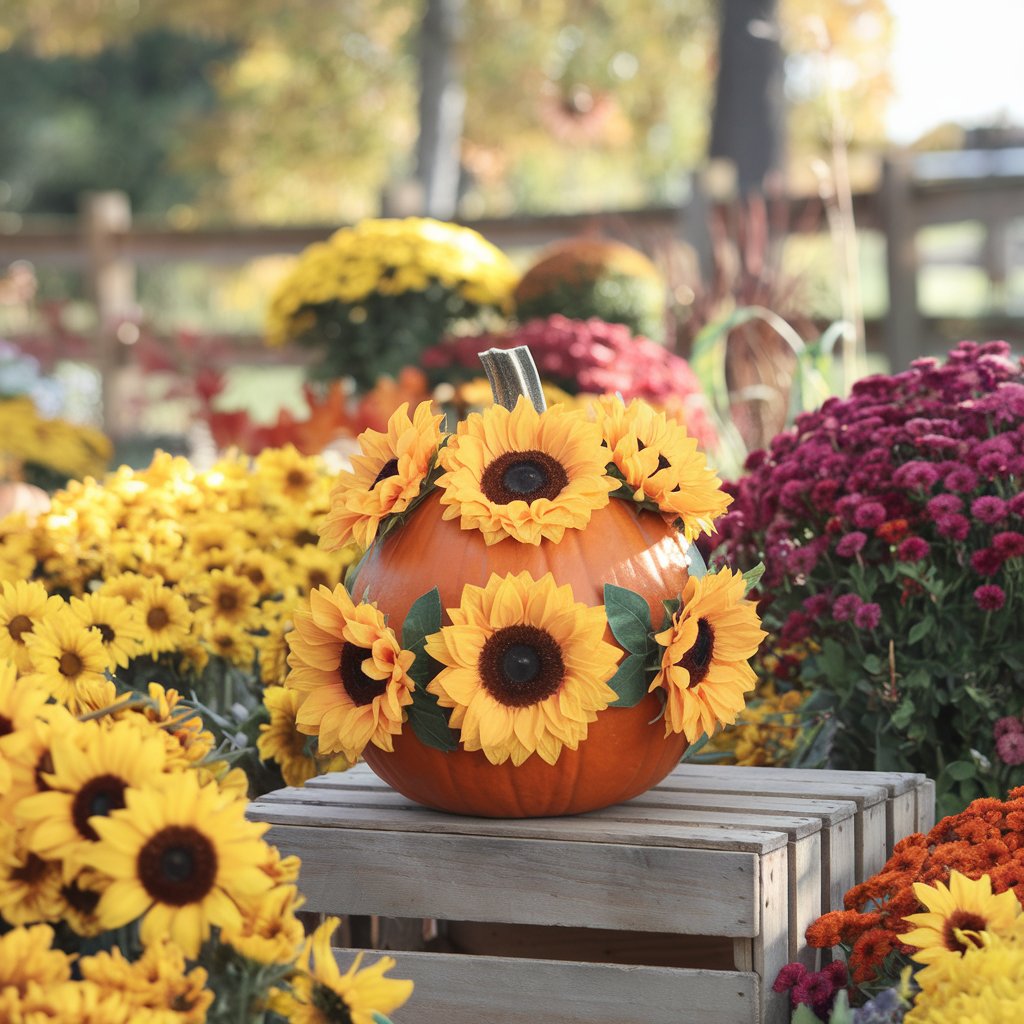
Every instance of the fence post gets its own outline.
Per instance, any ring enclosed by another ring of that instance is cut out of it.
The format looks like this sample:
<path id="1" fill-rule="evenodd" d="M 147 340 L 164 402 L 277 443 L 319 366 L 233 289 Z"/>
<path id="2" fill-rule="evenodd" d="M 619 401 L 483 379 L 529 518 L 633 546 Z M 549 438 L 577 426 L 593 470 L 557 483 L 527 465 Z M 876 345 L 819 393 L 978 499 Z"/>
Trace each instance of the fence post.
<path id="1" fill-rule="evenodd" d="M 96 316 L 94 364 L 101 376 L 102 426 L 109 432 L 118 433 L 115 411 L 115 396 L 117 371 L 122 361 L 121 341 L 118 336 L 118 328 L 125 320 L 134 320 L 137 314 L 136 281 L 135 266 L 124 256 L 117 236 L 131 229 L 132 216 L 129 196 L 121 191 L 85 192 L 81 198 L 79 210 L 80 231 L 85 263 L 85 282 L 87 294 L 94 305 Z"/>
<path id="2" fill-rule="evenodd" d="M 884 326 L 885 350 L 893 373 L 906 368 L 913 359 L 925 354 L 925 342 L 922 319 L 919 313 L 917 284 L 918 260 L 916 243 L 917 219 L 913 203 L 912 172 L 908 157 L 904 154 L 892 154 L 884 161 L 880 196 L 881 217 L 886 241 L 886 260 L 889 301 Z"/>

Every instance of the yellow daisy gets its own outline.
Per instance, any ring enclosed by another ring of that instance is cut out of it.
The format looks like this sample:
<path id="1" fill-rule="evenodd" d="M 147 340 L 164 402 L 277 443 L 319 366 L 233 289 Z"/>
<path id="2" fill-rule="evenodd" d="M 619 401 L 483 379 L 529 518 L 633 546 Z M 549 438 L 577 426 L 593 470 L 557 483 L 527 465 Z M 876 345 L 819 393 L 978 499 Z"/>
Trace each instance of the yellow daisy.
<path id="1" fill-rule="evenodd" d="M 105 673 L 112 665 L 99 632 L 88 627 L 66 606 L 59 606 L 46 616 L 25 640 L 32 666 L 31 679 L 44 685 L 55 699 L 77 714 L 109 705 L 116 697 L 116 689 Z"/>
<path id="2" fill-rule="evenodd" d="M 98 915 L 105 928 L 116 928 L 141 918 L 140 936 L 144 945 L 169 936 L 189 958 L 196 957 L 212 926 L 238 928 L 242 922 L 237 902 L 270 889 L 270 880 L 260 867 L 266 856 L 262 836 L 268 826 L 244 820 L 247 801 L 220 792 L 215 785 L 201 786 L 194 772 L 184 772 L 165 777 L 145 789 L 129 789 L 125 792 L 126 808 L 90 821 L 101 838 L 82 854 L 82 861 L 113 879 L 99 900 Z"/>
<path id="3" fill-rule="evenodd" d="M 239 929 L 223 928 L 219 937 L 244 957 L 262 964 L 292 964 L 304 941 L 304 928 L 296 913 L 305 901 L 295 885 L 280 885 L 259 898 L 243 902 L 241 906 L 242 924 Z"/>
<path id="4" fill-rule="evenodd" d="M 608 624 L 603 606 L 591 608 L 576 602 L 570 585 L 557 586 L 550 572 L 537 581 L 526 571 L 501 578 L 493 573 L 485 587 L 464 585 L 460 606 L 447 611 L 453 624 L 426 638 L 426 652 L 445 667 L 427 686 L 443 707 L 452 708 L 451 727 L 461 729 L 461 738 L 466 750 L 482 750 L 490 762 L 498 765 L 510 758 L 517 766 L 535 752 L 548 764 L 554 764 L 564 745 L 573 750 L 586 738 L 589 723 L 617 697 L 607 683 L 615 671 L 622 651 L 603 639 Z"/>
<path id="5" fill-rule="evenodd" d="M 42 775 L 47 789 L 21 801 L 15 816 L 30 826 L 29 847 L 39 855 L 64 861 L 69 879 L 78 865 L 77 855 L 99 838 L 93 824 L 96 816 L 107 815 L 124 806 L 127 788 L 144 786 L 158 779 L 166 769 L 165 747 L 159 736 L 154 733 L 147 734 L 125 721 L 96 720 L 80 723 L 79 727 L 54 738 L 51 746 L 52 772 Z"/>
<path id="6" fill-rule="evenodd" d="M 174 590 L 164 586 L 161 579 L 153 579 L 145 584 L 136 602 L 143 631 L 142 643 L 144 653 L 154 657 L 162 653 L 173 651 L 187 644 L 192 620 L 192 616 L 185 598 Z"/>
<path id="7" fill-rule="evenodd" d="M 70 602 L 71 610 L 85 626 L 98 631 L 112 667 L 126 668 L 133 657 L 141 653 L 142 629 L 139 623 L 137 611 L 131 607 L 123 597 L 109 595 L 96 592 L 80 597 L 71 597 Z"/>
<path id="8" fill-rule="evenodd" d="M 299 607 L 294 614 L 295 629 L 289 634 L 289 674 L 285 683 L 302 695 L 297 715 L 299 729 L 317 737 L 320 754 L 342 753 L 349 761 L 355 761 L 369 742 L 387 751 L 393 750 L 393 736 L 399 734 L 407 716 L 404 708 L 412 702 L 413 679 L 407 674 L 415 655 L 403 649 L 381 613 L 373 604 L 355 604 L 341 584 L 332 591 L 322 587 L 310 594 L 309 608 Z"/>
<path id="9" fill-rule="evenodd" d="M 353 541 L 365 550 L 372 543 L 384 518 L 405 511 L 418 494 L 433 465 L 442 437 L 440 426 L 442 415 L 434 415 L 430 401 L 419 404 L 411 420 L 408 414 L 408 403 L 404 403 L 391 415 L 385 434 L 370 428 L 358 436 L 361 453 L 352 457 L 353 469 L 339 474 L 331 495 L 331 509 L 319 530 L 325 550 L 341 548 Z"/>
<path id="10" fill-rule="evenodd" d="M 0 822 L 0 915 L 11 925 L 21 925 L 58 919 L 61 911 L 61 865 L 57 862 L 45 860 L 28 850 L 19 831 L 7 824 Z"/>
<path id="11" fill-rule="evenodd" d="M 732 724 L 745 704 L 744 694 L 754 689 L 756 677 L 748 662 L 766 635 L 761 629 L 754 602 L 745 599 L 745 582 L 740 573 L 726 570 L 699 578 L 689 577 L 682 592 L 682 603 L 667 629 L 655 635 L 656 642 L 665 649 L 661 658 L 661 667 L 650 686 L 651 691 L 662 689 L 667 702 L 665 716 L 666 734 L 683 732 L 691 744 L 704 734 L 711 735 L 719 724 Z"/>
<path id="12" fill-rule="evenodd" d="M 49 595 L 42 583 L 21 580 L 14 582 L 5 581 L 0 584 L 0 660 L 12 660 L 20 672 L 31 672 L 31 661 L 26 641 L 40 622 L 51 612 L 60 607 L 63 601 L 58 597 Z"/>
<path id="13" fill-rule="evenodd" d="M 723 492 L 721 482 L 683 426 L 641 400 L 635 399 L 627 406 L 616 396 L 602 396 L 596 405 L 599 426 L 610 453 L 610 460 L 623 476 L 636 502 L 653 501 L 668 519 L 681 521 L 686 540 L 691 541 L 701 533 L 712 534 L 714 521 L 725 512 L 733 498 Z"/>
<path id="14" fill-rule="evenodd" d="M 445 519 L 459 518 L 462 529 L 479 529 L 489 546 L 511 536 L 522 543 L 539 544 L 543 538 L 559 542 L 567 528 L 582 529 L 589 523 L 593 511 L 608 505 L 609 495 L 619 484 L 606 474 L 607 450 L 602 447 L 600 431 L 579 412 L 567 412 L 557 406 L 539 415 L 527 398 L 521 397 L 512 413 L 498 405 L 458 423 L 458 432 L 439 453 L 439 462 L 445 471 L 438 480 Z"/>
<path id="15" fill-rule="evenodd" d="M 916 927 L 900 936 L 901 941 L 918 949 L 910 956 L 919 963 L 932 964 L 950 956 L 961 956 L 970 945 L 979 945 L 971 933 L 1007 931 L 1021 914 L 1021 905 L 1012 889 L 993 895 L 990 876 L 986 875 L 974 880 L 953 869 L 948 887 L 939 881 L 933 885 L 917 882 L 913 885 L 915 895 L 927 911 L 910 915 L 903 919 Z"/>
<path id="16" fill-rule="evenodd" d="M 369 967 L 360 970 L 363 953 L 358 954 L 346 973 L 341 973 L 330 945 L 330 938 L 339 923 L 339 918 L 329 917 L 321 924 L 306 943 L 299 965 L 300 969 L 292 979 L 290 993 L 279 993 L 271 1005 L 273 1009 L 286 1017 L 293 1024 L 328 1024 L 333 1021 L 348 1021 L 352 1024 L 374 1024 L 374 1014 L 389 1014 L 404 1004 L 413 992 L 412 981 L 385 978 L 384 974 L 395 966 L 394 958 L 385 956 Z"/>

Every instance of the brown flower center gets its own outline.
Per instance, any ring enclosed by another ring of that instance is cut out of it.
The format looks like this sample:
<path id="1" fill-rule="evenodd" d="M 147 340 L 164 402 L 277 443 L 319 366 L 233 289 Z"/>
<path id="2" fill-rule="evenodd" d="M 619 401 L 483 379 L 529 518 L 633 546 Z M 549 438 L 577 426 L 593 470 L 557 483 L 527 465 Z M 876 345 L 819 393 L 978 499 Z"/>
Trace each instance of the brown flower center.
<path id="1" fill-rule="evenodd" d="M 63 653 L 60 658 L 58 664 L 59 670 L 61 674 L 68 678 L 75 678 L 81 673 L 84 667 L 84 663 L 77 653 L 68 651 Z"/>
<path id="2" fill-rule="evenodd" d="M 362 662 L 371 655 L 368 649 L 346 642 L 342 649 L 339 667 L 339 674 L 346 691 L 356 706 L 365 706 L 384 693 L 387 686 L 386 680 L 376 680 L 367 675 L 362 668 Z"/>
<path id="3" fill-rule="evenodd" d="M 540 702 L 558 691 L 564 679 L 565 668 L 559 644 L 547 631 L 531 625 L 517 625 L 500 629 L 487 639 L 481 652 L 479 671 L 485 689 L 501 704 L 512 707 L 525 707 Z"/>
<path id="4" fill-rule="evenodd" d="M 69 906 L 84 916 L 91 916 L 95 911 L 101 896 L 98 892 L 80 887 L 75 881 L 61 888 L 61 894 Z"/>
<path id="5" fill-rule="evenodd" d="M 150 609 L 147 614 L 146 621 L 147 627 L 153 630 L 160 630 L 166 627 L 170 623 L 170 618 L 166 610 L 162 607 L 157 606 Z"/>
<path id="6" fill-rule="evenodd" d="M 689 686 L 695 686 L 702 682 L 707 675 L 714 651 L 714 629 L 705 618 L 698 620 L 697 637 L 693 645 L 676 664 L 688 670 L 690 678 Z"/>
<path id="7" fill-rule="evenodd" d="M 11 719 L 3 715 L 0 715 L 0 737 L 13 733 L 14 729 L 13 722 Z"/>
<path id="8" fill-rule="evenodd" d="M 94 628 L 99 631 L 102 641 L 106 644 L 112 643 L 116 638 L 115 632 L 108 624 L 102 623 L 94 623 L 92 628 Z"/>
<path id="9" fill-rule="evenodd" d="M 219 609 L 224 612 L 236 611 L 239 606 L 238 594 L 233 591 L 226 590 L 218 593 L 216 602 Z"/>
<path id="10" fill-rule="evenodd" d="M 12 871 L 10 877 L 14 880 L 22 882 L 30 886 L 34 886 L 43 880 L 47 872 L 47 862 L 33 853 L 29 853 L 25 863 Z"/>
<path id="11" fill-rule="evenodd" d="M 305 529 L 298 532 L 294 538 L 294 543 L 298 546 L 304 546 L 317 545 L 319 541 L 318 535 Z"/>
<path id="12" fill-rule="evenodd" d="M 33 624 L 31 619 L 27 616 L 22 614 L 18 614 L 9 621 L 7 628 L 10 636 L 16 643 L 21 643 L 23 634 L 33 630 Z"/>
<path id="13" fill-rule="evenodd" d="M 154 900 L 175 906 L 201 902 L 214 886 L 218 866 L 217 853 L 213 844 L 203 833 L 190 826 L 168 825 L 151 836 L 139 851 L 137 862 L 137 874 L 145 889 Z"/>
<path id="14" fill-rule="evenodd" d="M 323 985 L 315 985 L 312 998 L 313 1006 L 322 1013 L 324 1020 L 328 1020 L 337 1024 L 352 1024 L 352 1017 L 348 1006 L 343 997 Z"/>
<path id="15" fill-rule="evenodd" d="M 506 505 L 516 500 L 522 500 L 528 503 L 543 498 L 554 500 L 569 483 L 567 472 L 559 462 L 546 453 L 534 450 L 523 452 L 506 452 L 491 462 L 484 471 L 481 478 L 481 490 L 488 499 L 499 505 Z"/>
<path id="16" fill-rule="evenodd" d="M 398 475 L 398 458 L 392 458 L 383 465 L 368 489 L 371 491 L 382 481 L 391 477 Z"/>
<path id="17" fill-rule="evenodd" d="M 330 587 L 330 578 L 326 572 L 322 570 L 316 569 L 308 572 L 308 583 L 311 590 L 316 589 L 320 586 L 325 586 Z"/>
<path id="18" fill-rule="evenodd" d="M 946 949 L 962 954 L 975 943 L 963 942 L 955 934 L 955 928 L 964 931 L 984 931 L 987 926 L 986 920 L 979 914 L 963 910 L 955 910 L 946 920 L 943 932 L 944 945 Z"/>
<path id="19" fill-rule="evenodd" d="M 246 573 L 247 577 L 255 586 L 259 587 L 265 580 L 265 575 L 261 568 L 256 567 L 249 569 Z"/>
<path id="20" fill-rule="evenodd" d="M 125 807 L 124 793 L 127 786 L 124 780 L 111 774 L 104 774 L 89 780 L 76 794 L 72 803 L 71 814 L 72 820 L 80 835 L 91 841 L 98 841 L 99 835 L 90 824 L 88 819 L 92 816 L 107 816 L 113 810 Z"/>
<path id="21" fill-rule="evenodd" d="M 287 484 L 292 487 L 297 488 L 305 486 L 309 480 L 306 475 L 301 469 L 293 468 L 287 474 L 285 479 Z"/>

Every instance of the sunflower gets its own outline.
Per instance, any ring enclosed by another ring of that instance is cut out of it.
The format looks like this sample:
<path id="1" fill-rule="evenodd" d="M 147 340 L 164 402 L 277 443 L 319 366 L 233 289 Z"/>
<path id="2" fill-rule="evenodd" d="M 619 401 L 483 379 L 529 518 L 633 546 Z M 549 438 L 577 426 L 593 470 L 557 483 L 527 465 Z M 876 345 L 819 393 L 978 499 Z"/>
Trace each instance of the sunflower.
<path id="1" fill-rule="evenodd" d="M 125 791 L 125 808 L 91 821 L 100 838 L 81 855 L 84 863 L 108 875 L 112 881 L 101 897 L 97 912 L 105 928 L 117 928 L 141 917 L 140 936 L 146 946 L 166 935 L 179 945 L 187 957 L 195 958 L 203 941 L 209 936 L 210 926 L 237 928 L 242 924 L 237 902 L 268 890 L 272 882 L 259 867 L 266 857 L 262 836 L 268 826 L 244 820 L 247 801 L 220 792 L 214 784 L 202 786 L 194 773 L 186 772 L 164 777 L 146 788 Z"/>
<path id="2" fill-rule="evenodd" d="M 44 686 L 29 679 L 18 679 L 14 664 L 8 661 L 0 661 L 0 797 L 7 796 L 11 793 L 18 764 L 31 746 L 32 728 L 48 698 L 48 691 Z"/>
<path id="3" fill-rule="evenodd" d="M 156 733 L 145 733 L 127 721 L 100 721 L 81 722 L 78 727 L 54 738 L 51 745 L 52 771 L 42 775 L 48 789 L 22 800 L 16 812 L 17 818 L 30 826 L 29 848 L 39 855 L 64 861 L 69 879 L 78 866 L 77 855 L 99 838 L 93 824 L 95 816 L 106 815 L 124 806 L 127 787 L 140 787 L 155 781 L 167 769 L 164 743 Z"/>
<path id="4" fill-rule="evenodd" d="M 112 664 L 99 631 L 89 628 L 65 605 L 60 605 L 46 616 L 26 639 L 33 670 L 28 677 L 46 687 L 50 694 L 76 714 L 109 705 L 116 697 L 116 689 L 105 673 Z"/>
<path id="5" fill-rule="evenodd" d="M 363 953 L 358 954 L 346 973 L 342 975 L 330 946 L 330 938 L 339 923 L 339 918 L 329 917 L 318 927 L 305 945 L 299 965 L 300 969 L 292 979 L 290 993 L 278 993 L 272 1004 L 273 1009 L 284 1016 L 293 1024 L 329 1024 L 334 1021 L 348 1021 L 352 1024 L 374 1024 L 374 1014 L 388 1014 L 403 1005 L 413 992 L 413 981 L 385 978 L 384 974 L 395 966 L 394 958 L 384 956 L 370 967 L 360 969 Z"/>
<path id="6" fill-rule="evenodd" d="M 255 548 L 242 552 L 233 564 L 233 570 L 245 577 L 253 584 L 261 598 L 265 598 L 284 589 L 282 581 L 287 573 L 286 563 L 275 555 L 263 550 Z"/>
<path id="7" fill-rule="evenodd" d="M 608 624 L 603 606 L 592 608 L 575 602 L 571 585 L 558 586 L 550 572 L 537 581 L 526 571 L 503 579 L 493 574 L 484 588 L 465 584 L 459 608 L 447 609 L 453 624 L 426 638 L 426 652 L 445 667 L 427 687 L 443 707 L 452 708 L 451 726 L 461 728 L 461 738 L 466 750 L 482 750 L 492 764 L 504 763 L 510 756 L 517 766 L 535 752 L 548 764 L 554 764 L 565 745 L 574 751 L 587 734 L 589 723 L 617 697 L 607 683 L 615 671 L 621 651 L 602 639 Z"/>
<path id="8" fill-rule="evenodd" d="M 133 1015 L 133 1008 L 120 993 L 103 991 L 99 986 L 87 981 L 72 981 L 44 987 L 32 984 L 17 1005 L 19 1014 L 15 1019 L 40 1023 L 58 1021 L 62 1024 L 128 1024 Z"/>
<path id="9" fill-rule="evenodd" d="M 372 544 L 383 518 L 403 512 L 418 495 L 433 466 L 442 437 L 440 426 L 443 416 L 433 414 L 431 404 L 428 400 L 418 405 L 411 420 L 408 415 L 409 403 L 404 403 L 390 416 L 385 434 L 370 428 L 358 436 L 361 454 L 352 456 L 353 469 L 339 474 L 331 495 L 331 508 L 320 529 L 322 545 L 326 550 L 340 549 L 354 540 L 363 550 Z"/>
<path id="10" fill-rule="evenodd" d="M 661 658 L 661 667 L 651 684 L 650 691 L 662 689 L 667 701 L 665 717 L 666 734 L 683 732 L 691 744 L 703 734 L 711 735 L 718 724 L 732 724 L 745 703 L 744 695 L 755 687 L 756 677 L 748 662 L 766 635 L 761 629 L 754 603 L 744 598 L 745 582 L 740 573 L 726 570 L 699 578 L 690 576 L 683 589 L 681 605 L 667 629 L 655 635 L 656 642 L 665 649 Z"/>
<path id="11" fill-rule="evenodd" d="M 220 626 L 231 626 L 243 629 L 255 625 L 259 612 L 258 606 L 259 596 L 258 590 L 247 577 L 230 570 L 215 569 L 204 578 L 200 592 L 204 602 L 196 612 L 196 619 L 204 623 L 213 622 Z"/>
<path id="12" fill-rule="evenodd" d="M 59 916 L 75 934 L 87 937 L 99 935 L 103 930 L 96 913 L 100 898 L 109 881 L 105 876 L 92 869 L 83 869 L 72 880 L 63 884 L 60 889 L 60 905 Z"/>
<path id="13" fill-rule="evenodd" d="M 414 660 L 414 653 L 402 649 L 392 629 L 386 625 L 383 614 L 372 604 L 355 605 L 343 585 L 337 585 L 332 592 L 323 586 L 310 594 L 309 609 L 297 608 L 294 617 L 295 629 L 288 635 L 291 652 L 287 661 L 291 668 L 285 684 L 302 695 L 297 717 L 298 727 L 305 733 L 318 736 L 320 754 L 341 752 L 349 761 L 355 761 L 369 742 L 387 751 L 393 750 L 393 736 L 400 733 L 407 713 L 403 709 L 412 702 L 413 679 L 407 673 Z"/>
<path id="14" fill-rule="evenodd" d="M 192 620 L 192 616 L 185 598 L 174 590 L 164 586 L 160 578 L 147 581 L 136 601 L 143 630 L 142 644 L 144 653 L 154 657 L 162 653 L 173 651 L 187 644 Z"/>
<path id="15" fill-rule="evenodd" d="M 8 987 L 18 993 L 25 993 L 30 985 L 48 986 L 69 980 L 71 976 L 71 958 L 59 949 L 52 948 L 54 932 L 50 925 L 40 924 L 30 927 L 20 927 L 0 935 L 0 993 L 6 993 Z"/>
<path id="16" fill-rule="evenodd" d="M 261 723 L 259 727 L 260 735 L 256 744 L 260 758 L 265 761 L 273 760 L 279 765 L 285 782 L 288 786 L 300 786 L 317 774 L 317 762 L 306 753 L 306 736 L 299 732 L 296 723 L 296 714 L 301 701 L 301 695 L 297 690 L 280 686 L 271 686 L 264 691 L 263 700 L 270 716 L 270 723 Z"/>
<path id="17" fill-rule="evenodd" d="M 254 470 L 267 498 L 271 503 L 292 505 L 304 502 L 315 492 L 321 476 L 316 459 L 302 455 L 292 444 L 288 443 L 282 447 L 264 449 L 255 459 Z"/>
<path id="18" fill-rule="evenodd" d="M 128 604 L 134 604 L 141 599 L 151 578 L 134 572 L 124 572 L 114 575 L 108 575 L 96 593 L 106 596 L 123 598 Z"/>
<path id="19" fill-rule="evenodd" d="M 462 529 L 479 529 L 489 546 L 511 536 L 522 543 L 539 544 L 543 538 L 559 542 L 567 528 L 582 529 L 589 523 L 593 511 L 608 505 L 609 495 L 619 484 L 606 474 L 607 450 L 602 447 L 601 432 L 578 411 L 568 412 L 557 406 L 539 415 L 527 398 L 521 397 L 512 413 L 500 406 L 472 414 L 458 425 L 458 433 L 438 455 L 444 472 L 438 480 L 445 519 L 459 518 Z"/>
<path id="20" fill-rule="evenodd" d="M 80 597 L 71 597 L 70 609 L 84 625 L 99 632 L 112 669 L 116 667 L 126 668 L 131 660 L 141 652 L 142 629 L 139 623 L 137 611 L 131 607 L 123 597 L 109 595 L 96 592 Z"/>
<path id="21" fill-rule="evenodd" d="M 20 832 L 8 824 L 0 823 L 0 915 L 11 925 L 29 924 L 59 918 L 61 906 L 61 867 L 59 863 L 45 860 L 25 848 Z"/>
<path id="22" fill-rule="evenodd" d="M 263 624 L 267 634 L 258 638 L 260 679 L 264 686 L 278 685 L 283 683 L 288 671 L 287 659 L 290 652 L 289 637 L 294 627 L 292 614 L 293 608 L 292 603 L 270 602 L 263 605 L 261 610 L 267 617 Z"/>
<path id="23" fill-rule="evenodd" d="M 148 706 L 136 706 L 116 713 L 115 718 L 129 722 L 148 733 L 160 737 L 164 747 L 168 770 L 193 766 L 204 759 L 214 748 L 216 741 L 212 733 L 205 729 L 199 712 L 181 703 L 182 698 L 177 690 L 166 688 L 160 683 L 150 682 L 147 691 L 149 698 Z"/>
<path id="24" fill-rule="evenodd" d="M 355 544 L 349 544 L 339 550 L 331 551 L 310 547 L 306 547 L 296 550 L 289 573 L 295 581 L 294 585 L 299 595 L 304 598 L 313 590 L 323 585 L 331 589 L 344 579 L 346 570 L 361 551 Z"/>
<path id="25" fill-rule="evenodd" d="M 919 963 L 932 964 L 953 955 L 961 955 L 972 945 L 981 945 L 975 936 L 981 932 L 1003 932 L 1009 929 L 1021 914 L 1021 906 L 1013 890 L 993 895 L 990 876 L 985 875 L 973 880 L 953 869 L 950 875 L 948 887 L 941 882 L 931 885 L 919 882 L 914 883 L 913 888 L 918 900 L 927 908 L 927 912 L 912 914 L 903 919 L 915 928 L 899 936 L 906 945 L 918 947 L 911 957 Z"/>
<path id="26" fill-rule="evenodd" d="M 635 399 L 627 406 L 618 397 L 602 396 L 596 405 L 598 424 L 611 455 L 611 461 L 622 475 L 636 502 L 653 501 L 668 519 L 681 521 L 686 540 L 691 541 L 701 533 L 712 534 L 714 520 L 725 512 L 733 498 L 723 492 L 721 482 L 683 425 L 670 419 L 641 400 Z"/>
<path id="27" fill-rule="evenodd" d="M 244 957 L 262 964 L 292 964 L 304 940 L 304 928 L 296 913 L 304 901 L 295 885 L 279 885 L 261 897 L 241 903 L 242 925 L 239 929 L 222 929 L 220 937 Z"/>
<path id="28" fill-rule="evenodd" d="M 256 655 L 256 646 L 251 635 L 242 628 L 219 620 L 215 619 L 204 623 L 201 635 L 210 652 L 235 665 L 247 670 L 252 668 Z"/>
<path id="29" fill-rule="evenodd" d="M 27 638 L 48 614 L 61 606 L 61 599 L 55 596 L 51 597 L 41 582 L 19 580 L 15 582 L 3 581 L 0 585 L 0 659 L 8 659 L 14 662 L 20 672 L 25 673 L 32 671 L 31 661 L 26 643 Z"/>

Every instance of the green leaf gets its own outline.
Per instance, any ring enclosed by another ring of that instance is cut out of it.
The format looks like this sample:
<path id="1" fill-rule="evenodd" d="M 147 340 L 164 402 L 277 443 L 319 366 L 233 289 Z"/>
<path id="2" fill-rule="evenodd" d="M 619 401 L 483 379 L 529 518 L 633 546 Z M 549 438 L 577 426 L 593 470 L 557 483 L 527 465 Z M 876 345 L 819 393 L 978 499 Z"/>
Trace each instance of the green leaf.
<path id="1" fill-rule="evenodd" d="M 908 643 L 914 644 L 926 637 L 933 632 L 935 625 L 935 619 L 928 617 L 916 623 L 910 630 L 908 636 Z"/>
<path id="2" fill-rule="evenodd" d="M 689 543 L 687 554 L 690 561 L 688 569 L 688 575 L 700 579 L 708 573 L 708 567 L 699 549 L 694 543 Z"/>
<path id="3" fill-rule="evenodd" d="M 864 658 L 863 665 L 865 671 L 872 675 L 879 675 L 882 671 L 882 662 L 878 655 L 870 654 Z"/>
<path id="4" fill-rule="evenodd" d="M 799 1004 L 795 1009 L 791 1017 L 791 1024 L 821 1024 L 820 1018 L 805 1004 Z"/>
<path id="5" fill-rule="evenodd" d="M 673 618 L 680 608 L 681 602 L 680 598 L 673 598 L 671 599 L 663 600 L 662 604 L 665 612 L 665 616 L 662 623 L 660 631 L 668 629 L 672 622 Z"/>
<path id="6" fill-rule="evenodd" d="M 423 648 L 427 636 L 440 630 L 441 626 L 441 605 L 439 591 L 436 587 L 417 599 L 408 610 L 402 629 L 402 646 L 406 649 L 418 654 Z"/>
<path id="7" fill-rule="evenodd" d="M 650 651 L 653 642 L 650 636 L 652 629 L 649 606 L 644 598 L 630 590 L 610 584 L 605 584 L 604 589 L 605 610 L 612 633 L 621 646 L 632 654 L 646 657 Z"/>
<path id="8" fill-rule="evenodd" d="M 742 574 L 742 577 L 746 585 L 745 593 L 748 594 L 751 590 L 757 586 L 765 571 L 765 566 L 763 562 L 759 562 L 753 567 Z"/>
<path id="9" fill-rule="evenodd" d="M 458 742 L 450 727 L 448 716 L 437 702 L 437 698 L 417 685 L 413 692 L 413 703 L 407 707 L 409 723 L 418 739 L 426 745 L 446 752 L 457 749 Z"/>
<path id="10" fill-rule="evenodd" d="M 611 703 L 609 707 L 633 707 L 641 701 L 648 691 L 647 675 L 644 669 L 644 655 L 633 653 L 624 658 L 607 684 L 618 694 L 618 699 Z"/>
<path id="11" fill-rule="evenodd" d="M 392 1024 L 391 1020 L 383 1014 L 377 1012 L 373 1012 L 372 1017 L 374 1024 Z"/>
<path id="12" fill-rule="evenodd" d="M 954 780 L 961 781 L 969 779 L 974 777 L 976 773 L 976 766 L 973 762 L 960 760 L 953 762 L 946 766 L 946 773 Z"/>
<path id="13" fill-rule="evenodd" d="M 689 745 L 684 752 L 681 759 L 684 762 L 697 759 L 697 756 L 703 748 L 709 741 L 710 737 L 705 733 L 699 737 L 695 743 Z"/>
<path id="14" fill-rule="evenodd" d="M 911 723 L 915 710 L 915 706 L 913 700 L 908 697 L 904 697 L 892 715 L 892 723 L 894 727 L 901 730 L 906 728 Z"/>

